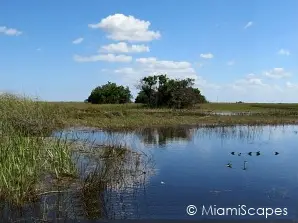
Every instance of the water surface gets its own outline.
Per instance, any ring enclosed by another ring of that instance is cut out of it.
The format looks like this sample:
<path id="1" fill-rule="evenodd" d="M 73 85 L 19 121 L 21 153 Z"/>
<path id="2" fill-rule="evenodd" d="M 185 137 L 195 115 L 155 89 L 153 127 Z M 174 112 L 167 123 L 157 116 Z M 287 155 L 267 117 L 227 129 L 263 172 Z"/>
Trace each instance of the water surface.
<path id="1" fill-rule="evenodd" d="M 253 127 L 239 126 L 237 127 L 195 128 L 178 127 L 174 128 L 162 128 L 154 129 L 150 128 L 135 132 L 121 133 L 98 131 L 83 131 L 75 130 L 75 137 L 92 141 L 101 144 L 122 144 L 151 157 L 153 171 L 145 171 L 144 175 L 128 180 L 121 187 L 115 187 L 108 191 L 97 193 L 110 194 L 109 199 L 104 201 L 107 207 L 103 214 L 95 210 L 101 206 L 95 202 L 102 198 L 93 194 L 89 199 L 95 201 L 93 212 L 97 213 L 92 218 L 140 219 L 201 219 L 201 206 L 215 205 L 219 208 L 238 207 L 238 205 L 245 205 L 249 208 L 269 207 L 274 208 L 288 208 L 288 218 L 294 219 L 298 218 L 298 166 L 297 162 L 298 152 L 297 148 L 298 142 L 297 126 Z M 191 204 L 197 206 L 199 212 L 193 216 L 187 216 L 186 207 Z M 62 134 L 73 135 L 74 131 L 67 131 Z M 82 213 L 81 219 L 90 218 Z M 231 168 L 227 167 L 227 163 L 231 163 Z"/>

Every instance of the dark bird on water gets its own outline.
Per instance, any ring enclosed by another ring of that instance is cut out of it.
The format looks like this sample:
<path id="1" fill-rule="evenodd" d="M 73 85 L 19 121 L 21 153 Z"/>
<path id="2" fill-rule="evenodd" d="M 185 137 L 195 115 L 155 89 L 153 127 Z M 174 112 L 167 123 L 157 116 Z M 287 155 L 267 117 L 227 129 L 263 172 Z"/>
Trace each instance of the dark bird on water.
<path id="1" fill-rule="evenodd" d="M 238 156 L 241 156 L 241 153 L 238 153 Z"/>
<path id="2" fill-rule="evenodd" d="M 235 152 L 231 152 L 232 155 L 235 155 Z"/>
<path id="3" fill-rule="evenodd" d="M 244 165 L 243 170 L 246 170 L 247 169 L 246 165 L 247 161 L 244 161 Z"/>
<path id="4" fill-rule="evenodd" d="M 249 153 L 247 154 L 251 156 L 252 154 L 252 152 L 247 152 Z"/>
<path id="5" fill-rule="evenodd" d="M 280 152 L 275 152 L 275 155 L 278 155 L 279 153 Z"/>
<path id="6" fill-rule="evenodd" d="M 260 155 L 260 151 L 256 152 L 256 155 L 259 156 Z"/>
<path id="7" fill-rule="evenodd" d="M 225 165 L 229 168 L 232 168 L 232 165 L 230 161 L 228 164 Z"/>

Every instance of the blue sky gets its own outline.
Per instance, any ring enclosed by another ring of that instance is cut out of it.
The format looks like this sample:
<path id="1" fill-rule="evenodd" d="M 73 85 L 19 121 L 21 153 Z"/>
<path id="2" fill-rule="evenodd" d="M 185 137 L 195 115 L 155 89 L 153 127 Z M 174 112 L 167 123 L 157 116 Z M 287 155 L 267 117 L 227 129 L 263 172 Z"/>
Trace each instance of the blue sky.
<path id="1" fill-rule="evenodd" d="M 93 88 L 109 81 L 130 86 L 133 93 L 137 93 L 135 87 L 142 76 L 158 73 L 167 73 L 169 77 L 178 78 L 192 77 L 196 79 L 196 85 L 210 101 L 235 101 L 240 100 L 250 102 L 298 102 L 298 41 L 298 1 L 294 0 L 281 1 L 257 0 L 246 1 L 230 0 L 223 1 L 217 0 L 162 1 L 108 0 L 73 1 L 1 0 L 0 8 L 0 92 L 13 92 L 39 97 L 44 100 L 57 101 L 81 101 L 87 98 Z"/>

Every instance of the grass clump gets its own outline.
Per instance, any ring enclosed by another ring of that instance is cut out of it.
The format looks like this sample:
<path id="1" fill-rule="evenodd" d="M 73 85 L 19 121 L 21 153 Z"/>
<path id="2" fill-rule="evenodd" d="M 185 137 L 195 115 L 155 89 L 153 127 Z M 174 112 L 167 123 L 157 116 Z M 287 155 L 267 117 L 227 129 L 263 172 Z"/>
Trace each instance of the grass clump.
<path id="1" fill-rule="evenodd" d="M 43 189 L 39 187 L 42 181 L 49 176 L 59 179 L 65 176 L 74 176 L 76 173 L 76 169 L 72 159 L 71 145 L 63 139 L 59 139 L 48 137 L 54 129 L 56 129 L 62 122 L 61 117 L 64 117 L 53 106 L 26 98 L 8 94 L 0 96 L 0 198 L 6 200 L 10 201 L 16 204 L 20 204 L 26 201 L 34 199 Z"/>
<path id="2" fill-rule="evenodd" d="M 63 122 L 63 113 L 60 109 L 53 105 L 49 104 L 45 102 L 35 101 L 29 98 L 23 97 L 18 96 L 10 94 L 0 95 L 0 118 L 2 125 L 6 125 L 4 130 L 13 130 L 14 132 L 18 132 L 24 135 L 36 136 L 47 135 L 51 134 L 52 131 L 62 126 Z"/>

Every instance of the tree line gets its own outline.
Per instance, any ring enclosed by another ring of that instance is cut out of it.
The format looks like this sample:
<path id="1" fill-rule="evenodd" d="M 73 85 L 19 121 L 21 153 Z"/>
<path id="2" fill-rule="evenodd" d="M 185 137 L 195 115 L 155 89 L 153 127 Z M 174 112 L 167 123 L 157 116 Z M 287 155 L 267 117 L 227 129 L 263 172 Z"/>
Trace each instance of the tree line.
<path id="1" fill-rule="evenodd" d="M 142 78 L 138 86 L 139 91 L 137 96 L 135 99 L 135 103 L 140 103 L 145 104 L 149 107 L 156 108 L 164 107 L 173 108 L 184 108 L 191 107 L 196 104 L 201 103 L 208 103 L 204 95 L 202 95 L 199 89 L 194 87 L 194 79 L 187 78 L 185 79 L 171 79 L 165 75 L 154 75 Z M 99 86 L 92 90 L 91 94 L 86 101 L 95 104 L 115 104 L 132 103 L 132 95 L 129 87 L 119 86 L 115 83 L 108 82 L 106 85 Z"/>

